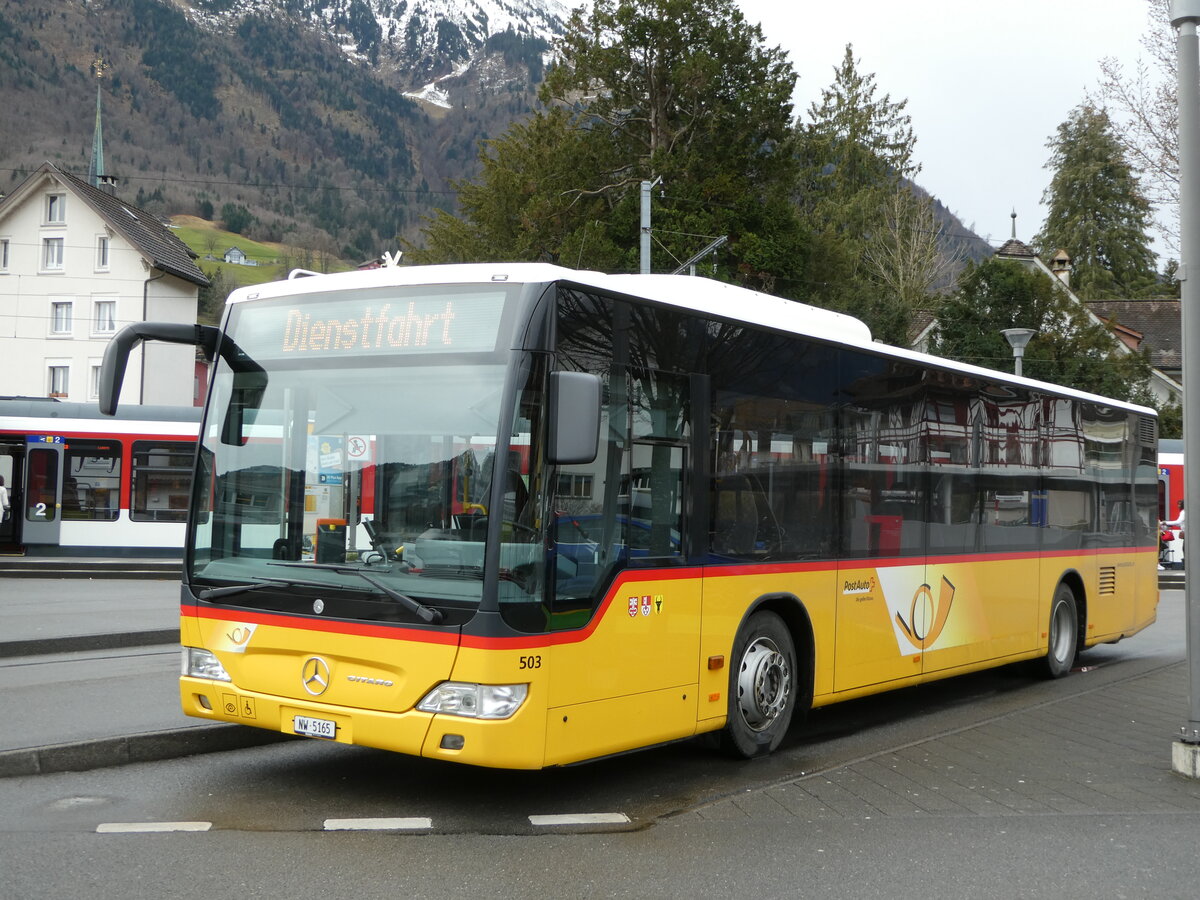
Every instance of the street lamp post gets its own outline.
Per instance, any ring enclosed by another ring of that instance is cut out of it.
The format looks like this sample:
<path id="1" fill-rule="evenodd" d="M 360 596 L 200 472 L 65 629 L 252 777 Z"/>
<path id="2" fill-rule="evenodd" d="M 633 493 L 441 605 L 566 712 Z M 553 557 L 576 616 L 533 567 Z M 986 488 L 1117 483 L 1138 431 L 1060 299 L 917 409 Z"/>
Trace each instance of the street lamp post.
<path id="1" fill-rule="evenodd" d="M 1024 328 L 1008 328 L 1001 331 L 1012 348 L 1014 359 L 1014 373 L 1018 376 L 1023 375 L 1023 357 L 1025 348 L 1032 337 L 1036 334 L 1036 330 Z"/>
<path id="2" fill-rule="evenodd" d="M 1178 109 L 1180 192 L 1180 275 L 1181 289 L 1183 378 L 1185 389 L 1200 394 L 1200 218 L 1200 85 L 1200 47 L 1196 28 L 1200 21 L 1200 0 L 1171 0 L 1169 14 L 1172 26 L 1178 29 L 1177 41 Z M 1197 559 L 1190 553 L 1185 556 L 1185 597 L 1187 652 L 1189 664 L 1189 717 L 1172 749 L 1172 766 L 1176 772 L 1192 778 L 1200 778 L 1200 587 L 1188 576 Z M 1184 405 L 1184 441 L 1185 497 L 1189 508 L 1200 502 L 1200 415 L 1192 414 L 1197 398 Z M 1197 278 L 1189 275 L 1193 266 L 1197 268 Z"/>

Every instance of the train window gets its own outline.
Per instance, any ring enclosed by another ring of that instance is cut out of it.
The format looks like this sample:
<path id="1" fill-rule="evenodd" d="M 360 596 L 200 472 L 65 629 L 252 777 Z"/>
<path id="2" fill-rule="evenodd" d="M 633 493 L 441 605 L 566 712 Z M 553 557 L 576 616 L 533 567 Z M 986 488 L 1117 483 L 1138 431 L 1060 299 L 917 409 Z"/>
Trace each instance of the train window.
<path id="1" fill-rule="evenodd" d="M 65 520 L 113 521 L 118 518 L 120 507 L 121 445 L 113 441 L 93 441 L 71 440 L 64 457 L 64 477 L 62 503 L 62 515 Z"/>
<path id="2" fill-rule="evenodd" d="M 130 516 L 133 521 L 185 521 L 190 490 L 194 445 L 186 442 L 134 441 L 132 449 L 132 491 Z"/>

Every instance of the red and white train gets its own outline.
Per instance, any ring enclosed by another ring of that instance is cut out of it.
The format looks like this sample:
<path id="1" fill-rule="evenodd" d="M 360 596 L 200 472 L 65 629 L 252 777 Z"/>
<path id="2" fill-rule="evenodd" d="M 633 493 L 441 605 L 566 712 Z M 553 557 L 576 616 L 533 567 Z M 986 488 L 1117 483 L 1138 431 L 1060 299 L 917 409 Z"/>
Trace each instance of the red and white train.
<path id="1" fill-rule="evenodd" d="M 115 417 L 101 416 L 95 405 L 38 398 L 0 397 L 0 476 L 9 494 L 10 509 L 0 524 L 0 553 L 42 556 L 113 556 L 125 551 L 137 556 L 181 556 L 193 466 L 201 408 L 126 406 Z"/>
<path id="2" fill-rule="evenodd" d="M 1182 440 L 1163 439 L 1159 441 L 1158 454 L 1159 488 L 1159 519 L 1165 522 L 1176 521 L 1180 515 L 1179 504 L 1184 498 L 1184 457 Z M 1183 568 L 1185 540 L 1184 528 L 1180 526 L 1164 529 L 1171 533 L 1172 539 L 1160 554 L 1160 560 L 1165 568 Z"/>

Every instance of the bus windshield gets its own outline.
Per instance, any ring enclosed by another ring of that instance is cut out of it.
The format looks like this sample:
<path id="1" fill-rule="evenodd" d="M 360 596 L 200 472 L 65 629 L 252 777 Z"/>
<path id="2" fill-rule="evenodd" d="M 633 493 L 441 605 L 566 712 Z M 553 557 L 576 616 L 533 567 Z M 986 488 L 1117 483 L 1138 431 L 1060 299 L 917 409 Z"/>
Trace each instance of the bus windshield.
<path id="1" fill-rule="evenodd" d="M 342 301 L 328 295 L 233 305 L 225 334 L 239 349 L 219 362 L 202 434 L 188 565 L 199 598 L 272 610 L 365 620 L 454 624 L 470 619 L 483 597 L 488 524 L 499 514 L 504 547 L 499 559 L 506 572 L 533 572 L 541 545 L 528 488 L 530 426 L 504 411 L 502 400 L 512 358 L 501 325 L 512 288 L 421 288 L 416 295 L 394 287 L 385 295 Z M 528 407 L 529 385 L 516 393 Z"/>

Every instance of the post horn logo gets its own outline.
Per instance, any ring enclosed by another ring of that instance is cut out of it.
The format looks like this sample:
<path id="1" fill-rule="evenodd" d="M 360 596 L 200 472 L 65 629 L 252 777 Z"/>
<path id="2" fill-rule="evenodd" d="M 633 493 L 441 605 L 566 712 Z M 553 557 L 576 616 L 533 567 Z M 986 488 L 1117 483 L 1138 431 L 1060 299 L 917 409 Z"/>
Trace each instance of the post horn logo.
<path id="1" fill-rule="evenodd" d="M 900 613 L 896 613 L 895 618 L 897 625 L 916 650 L 923 650 L 934 644 L 942 633 L 946 624 L 955 592 L 955 586 L 943 576 L 939 596 L 935 603 L 929 584 L 923 584 L 915 591 L 907 623 Z"/>
<path id="2" fill-rule="evenodd" d="M 302 670 L 302 684 L 307 693 L 313 696 L 320 696 L 325 692 L 330 683 L 330 671 L 328 663 L 320 657 L 309 657 L 304 664 Z"/>

